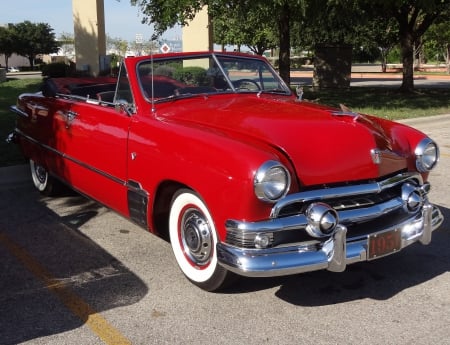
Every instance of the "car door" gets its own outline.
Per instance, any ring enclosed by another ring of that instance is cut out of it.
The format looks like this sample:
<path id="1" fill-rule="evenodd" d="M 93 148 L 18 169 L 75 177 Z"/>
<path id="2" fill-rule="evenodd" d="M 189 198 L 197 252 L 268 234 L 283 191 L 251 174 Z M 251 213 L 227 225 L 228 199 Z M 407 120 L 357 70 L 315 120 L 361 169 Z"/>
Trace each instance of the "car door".
<path id="1" fill-rule="evenodd" d="M 127 174 L 127 145 L 129 124 L 131 117 L 124 111 L 116 110 L 113 105 L 106 105 L 96 102 L 80 100 L 71 103 L 70 108 L 61 111 L 55 115 L 55 130 L 57 134 L 58 150 L 64 153 L 64 171 L 65 177 L 76 189 L 111 208 L 127 216 L 126 184 Z"/>

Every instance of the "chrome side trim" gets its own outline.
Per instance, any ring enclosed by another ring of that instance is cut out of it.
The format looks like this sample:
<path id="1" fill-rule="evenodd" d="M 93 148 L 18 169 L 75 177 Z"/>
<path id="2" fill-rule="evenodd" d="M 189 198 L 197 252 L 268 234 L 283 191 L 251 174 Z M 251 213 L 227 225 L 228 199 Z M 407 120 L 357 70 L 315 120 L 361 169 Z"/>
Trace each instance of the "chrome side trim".
<path id="1" fill-rule="evenodd" d="M 7 144 L 15 143 L 17 139 L 17 134 L 14 130 L 14 132 L 10 133 L 5 140 Z"/>
<path id="2" fill-rule="evenodd" d="M 16 114 L 23 117 L 28 118 L 29 116 L 28 114 L 20 109 L 15 105 L 11 106 L 10 107 L 10 111 L 11 111 Z"/>
<path id="3" fill-rule="evenodd" d="M 116 183 L 121 185 L 126 186 L 126 181 L 118 178 L 102 170 L 96 168 L 77 159 L 58 150 L 57 150 L 50 146 L 42 143 L 31 137 L 31 136 L 27 135 L 20 130 L 15 128 L 16 133 L 21 136 L 25 139 L 42 148 L 51 152 L 84 168 L 100 175 Z"/>
<path id="4" fill-rule="evenodd" d="M 227 269 L 237 274 L 250 277 L 269 277 L 295 274 L 325 269 L 335 272 L 341 272 L 345 270 L 347 265 L 354 263 L 368 260 L 368 237 L 354 241 L 347 241 L 346 236 L 346 229 L 343 225 L 339 227 L 330 239 L 321 245 L 313 246 L 300 245 L 281 248 L 261 249 L 242 249 L 222 243 L 217 244 L 217 252 L 219 263 Z M 443 221 L 443 217 L 439 209 L 427 202 L 420 217 L 414 216 L 392 228 L 381 229 L 373 235 L 400 228 L 402 237 L 400 250 L 415 242 L 428 243 L 431 238 L 431 233 L 439 227 Z"/>

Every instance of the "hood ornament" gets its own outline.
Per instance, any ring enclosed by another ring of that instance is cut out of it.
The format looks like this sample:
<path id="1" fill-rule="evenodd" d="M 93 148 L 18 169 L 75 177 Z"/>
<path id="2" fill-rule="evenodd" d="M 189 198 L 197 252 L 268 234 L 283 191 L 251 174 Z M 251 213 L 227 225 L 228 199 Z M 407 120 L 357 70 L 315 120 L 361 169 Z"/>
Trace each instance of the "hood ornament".
<path id="1" fill-rule="evenodd" d="M 303 90 L 303 86 L 302 88 L 299 84 L 296 88 L 297 101 L 301 102 L 302 100 L 304 91 Z"/>
<path id="2" fill-rule="evenodd" d="M 381 164 L 382 158 L 382 154 L 380 150 L 376 148 L 374 150 L 373 148 L 370 152 L 373 162 L 378 165 Z"/>
<path id="3" fill-rule="evenodd" d="M 334 111 L 330 113 L 334 116 L 348 116 L 353 117 L 353 121 L 356 122 L 361 115 L 358 113 L 351 111 L 351 109 L 345 105 L 344 104 L 340 104 L 340 111 Z"/>

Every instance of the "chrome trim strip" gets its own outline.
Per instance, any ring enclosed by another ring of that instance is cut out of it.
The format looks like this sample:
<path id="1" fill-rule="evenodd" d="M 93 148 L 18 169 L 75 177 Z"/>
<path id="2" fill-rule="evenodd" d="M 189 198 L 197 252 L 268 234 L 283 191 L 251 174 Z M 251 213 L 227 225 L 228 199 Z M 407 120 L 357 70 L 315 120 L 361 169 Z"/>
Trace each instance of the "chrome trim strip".
<path id="1" fill-rule="evenodd" d="M 348 264 L 367 260 L 368 237 L 355 241 L 347 241 L 345 226 L 340 226 L 334 235 L 319 248 L 314 246 L 292 246 L 283 248 L 263 249 L 244 249 L 233 247 L 223 243 L 217 244 L 217 252 L 219 263 L 227 269 L 240 275 L 251 277 L 269 277 L 295 274 L 324 269 L 336 272 L 344 271 Z M 427 203 L 421 217 L 414 216 L 393 228 L 383 229 L 370 235 L 378 234 L 395 229 L 401 229 L 402 233 L 401 249 L 419 241 L 424 244 L 428 243 L 432 232 L 438 228 L 443 221 L 443 216 L 437 207 Z"/>
<path id="2" fill-rule="evenodd" d="M 44 144 L 29 136 L 24 133 L 20 130 L 16 128 L 15 131 L 18 135 L 20 135 L 27 140 L 51 152 L 60 156 L 64 159 L 66 159 L 84 168 L 100 175 L 118 184 L 125 186 L 127 185 L 126 181 L 125 181 L 94 167 L 79 160 L 60 151 L 55 149 L 48 145 Z"/>
<path id="3" fill-rule="evenodd" d="M 299 202 L 321 201 L 341 197 L 346 195 L 355 196 L 366 194 L 374 194 L 379 193 L 411 179 L 417 179 L 420 185 L 424 182 L 421 175 L 417 173 L 403 173 L 379 182 L 367 184 L 363 184 L 351 186 L 336 187 L 325 189 L 302 192 L 287 195 L 286 197 L 276 203 L 273 207 L 269 218 L 277 218 L 281 210 L 288 205 Z"/>
<path id="4" fill-rule="evenodd" d="M 11 111 L 16 114 L 23 117 L 28 118 L 29 116 L 28 114 L 20 109 L 15 105 L 11 105 L 13 106 L 10 106 L 10 111 Z"/>
<path id="5" fill-rule="evenodd" d="M 271 232 L 298 229 L 304 229 L 308 224 L 306 216 L 302 214 L 255 222 L 247 222 L 230 219 L 226 221 L 225 226 L 228 232 L 238 231 L 255 232 Z M 403 200 L 400 198 L 395 198 L 382 203 L 366 208 L 342 211 L 338 211 L 339 219 L 340 224 L 347 225 L 350 223 L 355 222 L 367 221 L 378 217 L 382 215 L 403 207 Z"/>

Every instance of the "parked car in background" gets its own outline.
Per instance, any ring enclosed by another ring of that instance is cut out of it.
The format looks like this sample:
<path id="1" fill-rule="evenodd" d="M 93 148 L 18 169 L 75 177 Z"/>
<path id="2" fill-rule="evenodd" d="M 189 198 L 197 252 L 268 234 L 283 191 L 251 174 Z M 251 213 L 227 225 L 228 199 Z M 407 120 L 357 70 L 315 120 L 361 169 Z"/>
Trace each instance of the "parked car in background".
<path id="1" fill-rule="evenodd" d="M 428 199 L 429 188 L 428 175 L 438 162 L 440 150 L 434 141 L 416 129 L 377 117 L 311 103 L 296 96 L 263 57 L 238 53 L 206 52 L 202 53 L 179 53 L 125 58 L 117 78 L 64 78 L 46 79 L 41 92 L 20 95 L 16 105 L 11 108 L 17 115 L 17 125 L 10 139 L 17 142 L 30 163 L 32 181 L 39 191 L 51 195 L 60 182 L 105 205 L 146 229 L 170 240 L 178 265 L 189 280 L 205 290 L 214 291 L 233 281 L 236 276 L 265 277 L 293 274 L 324 269 L 336 272 L 344 271 L 349 264 L 377 259 L 395 253 L 416 242 L 427 244 L 431 241 L 432 233 L 443 221 L 442 213 Z"/>
<path id="2" fill-rule="evenodd" d="M 15 67 L 9 67 L 8 70 L 9 73 L 11 73 L 20 72 L 18 71 L 20 70 Z"/>

